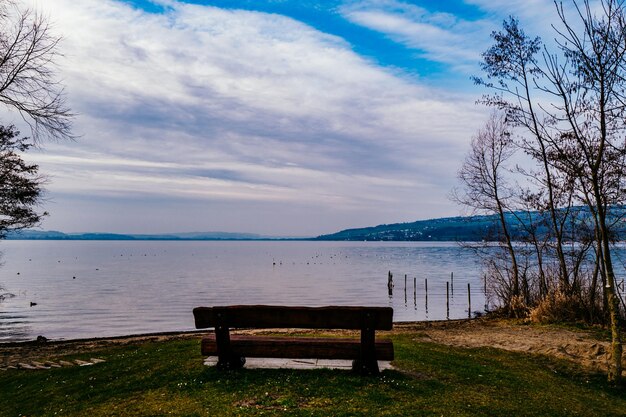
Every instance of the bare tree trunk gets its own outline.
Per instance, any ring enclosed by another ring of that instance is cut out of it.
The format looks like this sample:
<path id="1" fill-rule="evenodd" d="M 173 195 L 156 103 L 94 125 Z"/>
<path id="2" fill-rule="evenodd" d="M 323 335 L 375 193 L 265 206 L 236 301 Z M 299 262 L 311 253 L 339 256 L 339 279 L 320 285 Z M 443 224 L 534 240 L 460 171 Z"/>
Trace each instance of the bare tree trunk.
<path id="1" fill-rule="evenodd" d="M 539 297 L 542 298 L 547 295 L 548 291 L 545 273 L 543 263 L 543 254 L 541 249 L 539 246 L 536 236 L 533 236 L 533 245 L 535 249 L 537 260 L 539 279 Z"/>
<path id="2" fill-rule="evenodd" d="M 597 284 L 599 272 L 599 264 L 601 261 L 598 251 L 596 254 L 596 259 L 593 272 L 592 274 L 592 278 L 589 291 L 590 291 L 589 298 L 589 321 L 592 325 L 595 321 L 596 313 L 596 300 Z"/>
<path id="3" fill-rule="evenodd" d="M 536 114 L 532 103 L 526 64 L 522 65 L 523 72 L 523 82 L 525 90 L 525 95 L 528 105 L 528 111 L 532 123 L 528 124 L 529 130 L 534 134 L 536 141 L 539 146 L 539 153 L 545 176 L 545 180 L 544 184 L 548 191 L 548 208 L 550 213 L 551 225 L 553 231 L 556 239 L 556 249 L 560 272 L 559 277 L 559 281 L 562 291 L 569 292 L 568 269 L 563 250 L 563 228 L 559 226 L 557 211 L 554 193 L 554 183 L 550 169 L 548 154 L 546 148 L 546 141 L 542 136 Z"/>
<path id="4" fill-rule="evenodd" d="M 557 257 L 559 264 L 559 280 L 560 288 L 564 293 L 569 293 L 570 289 L 569 282 L 569 276 L 568 269 L 563 249 L 563 229 L 559 224 L 558 216 L 554 196 L 554 186 L 549 166 L 545 145 L 541 139 L 538 139 L 541 149 L 541 155 L 546 177 L 546 184 L 548 191 L 548 202 L 550 215 L 551 225 L 555 235 Z"/>
<path id="5" fill-rule="evenodd" d="M 601 239 L 602 249 L 602 264 L 603 262 L 606 278 L 606 283 L 605 287 L 609 314 L 612 339 L 612 361 L 608 376 L 608 381 L 618 385 L 621 383 L 622 368 L 621 360 L 622 356 L 622 350 L 621 333 L 619 311 L 619 301 L 616 293 L 615 284 L 615 277 L 612 262 L 608 229 L 606 223 L 606 211 L 601 198 L 597 185 L 594 184 L 594 193 L 598 210 L 599 234 Z"/>
<path id="6" fill-rule="evenodd" d="M 512 279 L 512 296 L 520 296 L 519 275 L 519 270 L 515 250 L 513 246 L 511 237 L 506 222 L 503 208 L 501 203 L 496 193 L 496 200 L 499 217 L 501 225 L 505 239 L 505 243 L 511 259 Z"/>

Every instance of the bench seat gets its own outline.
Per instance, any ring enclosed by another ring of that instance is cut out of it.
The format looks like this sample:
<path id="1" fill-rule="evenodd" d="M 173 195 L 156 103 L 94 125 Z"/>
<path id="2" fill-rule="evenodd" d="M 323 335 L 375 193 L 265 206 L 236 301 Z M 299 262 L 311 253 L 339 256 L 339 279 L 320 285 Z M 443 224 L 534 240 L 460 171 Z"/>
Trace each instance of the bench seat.
<path id="1" fill-rule="evenodd" d="M 242 335 L 230 335 L 230 346 L 233 354 L 237 356 L 262 358 L 319 359 L 347 359 L 354 360 L 358 359 L 361 351 L 361 343 L 359 339 L 336 338 L 281 337 L 254 336 Z M 383 339 L 375 341 L 376 360 L 390 361 L 394 359 L 393 343 L 389 340 Z M 201 340 L 201 354 L 207 356 L 218 356 L 218 348 L 215 334 L 211 334 Z"/>

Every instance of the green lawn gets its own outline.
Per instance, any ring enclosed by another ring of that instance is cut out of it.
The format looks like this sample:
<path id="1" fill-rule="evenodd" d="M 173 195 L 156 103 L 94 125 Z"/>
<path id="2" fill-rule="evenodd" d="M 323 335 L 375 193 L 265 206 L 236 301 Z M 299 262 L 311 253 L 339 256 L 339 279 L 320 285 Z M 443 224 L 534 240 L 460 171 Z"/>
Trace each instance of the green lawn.
<path id="1" fill-rule="evenodd" d="M 54 369 L 43 371 L 9 370 L 0 373 L 0 416 L 141 416 L 294 415 L 339 416 L 343 415 L 514 416 L 626 416 L 626 390 L 608 387 L 604 375 L 591 375 L 571 364 L 551 359 L 490 349 L 463 349 L 414 341 L 415 334 L 395 335 L 396 365 L 402 371 L 384 371 L 379 377 L 360 377 L 345 371 L 327 370 L 244 370 L 221 372 L 203 365 L 198 340 L 181 340 L 111 348 L 84 356 L 76 355 L 70 359 L 104 358 L 106 362 L 91 366 Z"/>

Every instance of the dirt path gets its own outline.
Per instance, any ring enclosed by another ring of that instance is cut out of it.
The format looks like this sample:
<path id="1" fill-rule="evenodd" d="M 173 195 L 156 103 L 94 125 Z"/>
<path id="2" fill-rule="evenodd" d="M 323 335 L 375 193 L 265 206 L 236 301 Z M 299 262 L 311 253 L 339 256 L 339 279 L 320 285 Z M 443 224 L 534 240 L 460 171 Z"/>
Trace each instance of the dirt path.
<path id="1" fill-rule="evenodd" d="M 494 320 L 475 320 L 473 321 L 422 323 L 402 325 L 396 326 L 396 331 L 414 331 L 418 333 L 420 339 L 448 345 L 464 347 L 491 347 L 505 350 L 545 355 L 570 360 L 580 364 L 587 369 L 606 372 L 611 357 L 610 350 L 610 342 L 597 340 L 591 332 L 566 330 L 561 328 L 518 324 L 506 321 Z"/>
<path id="2" fill-rule="evenodd" d="M 416 333 L 416 340 L 421 340 L 463 347 L 492 347 L 507 350 L 545 355 L 572 360 L 591 370 L 606 371 L 610 355 L 610 342 L 598 340 L 589 332 L 567 330 L 562 328 L 522 325 L 506 321 L 480 319 L 471 321 L 451 321 L 398 324 L 394 326 L 394 333 Z M 0 344 L 0 369 L 22 362 L 40 361 L 75 354 L 84 354 L 104 348 L 116 345 L 139 343 L 147 341 L 161 341 L 184 338 L 199 338 L 202 334 L 194 333 L 173 333 L 168 334 L 131 336 L 107 339 L 49 342 L 35 342 L 8 344 Z M 330 333 L 347 333 L 338 331 Z"/>

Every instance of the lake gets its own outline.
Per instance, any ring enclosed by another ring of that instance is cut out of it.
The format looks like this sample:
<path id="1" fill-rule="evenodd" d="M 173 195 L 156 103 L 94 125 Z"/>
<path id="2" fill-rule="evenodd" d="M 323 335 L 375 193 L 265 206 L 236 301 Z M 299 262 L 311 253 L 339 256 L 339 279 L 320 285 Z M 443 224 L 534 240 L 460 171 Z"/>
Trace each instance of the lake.
<path id="1" fill-rule="evenodd" d="M 389 306 L 394 308 L 394 321 L 446 320 L 446 283 L 454 272 L 454 286 L 451 292 L 449 319 L 468 317 L 468 282 L 471 289 L 471 311 L 483 311 L 485 301 L 478 260 L 472 252 L 453 243 L 411 242 L 318 242 L 296 241 L 0 241 L 3 264 L 0 268 L 0 294 L 8 294 L 0 303 L 0 342 L 31 340 L 41 335 L 51 339 L 72 339 L 194 329 L 192 309 L 198 306 L 241 304 L 269 304 L 319 306 L 328 305 L 356 305 Z M 388 270 L 393 273 L 395 287 L 392 295 L 388 295 L 387 280 Z M 428 279 L 428 298 L 425 293 L 425 279 Z"/>

